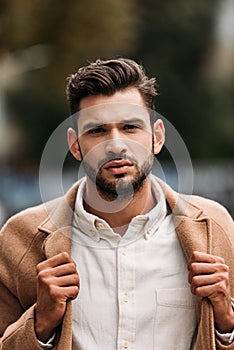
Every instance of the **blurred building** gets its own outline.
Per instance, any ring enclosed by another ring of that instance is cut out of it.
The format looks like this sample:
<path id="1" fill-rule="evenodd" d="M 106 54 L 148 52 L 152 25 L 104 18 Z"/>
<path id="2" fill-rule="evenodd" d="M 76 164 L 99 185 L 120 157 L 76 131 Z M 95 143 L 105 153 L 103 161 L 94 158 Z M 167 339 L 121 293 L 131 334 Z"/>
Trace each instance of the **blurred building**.
<path id="1" fill-rule="evenodd" d="M 217 16 L 214 39 L 214 43 L 209 57 L 207 63 L 207 72 L 211 80 L 217 80 L 218 82 L 227 83 L 234 79 L 234 0 L 221 0 L 217 9 Z"/>

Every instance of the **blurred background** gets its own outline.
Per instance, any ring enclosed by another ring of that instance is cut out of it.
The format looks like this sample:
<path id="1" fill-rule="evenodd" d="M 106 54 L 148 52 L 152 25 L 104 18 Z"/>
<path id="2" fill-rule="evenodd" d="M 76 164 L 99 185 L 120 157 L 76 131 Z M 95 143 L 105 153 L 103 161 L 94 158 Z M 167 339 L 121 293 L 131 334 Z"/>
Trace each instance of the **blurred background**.
<path id="1" fill-rule="evenodd" d="M 190 153 L 192 159 L 194 172 L 194 193 L 220 201 L 233 215 L 234 211 L 234 183 L 233 179 L 234 161 L 234 0 L 143 0 L 100 0 L 58 1 L 0 0 L 0 227 L 10 215 L 23 209 L 41 202 L 38 175 L 41 156 L 47 140 L 53 131 L 69 114 L 65 96 L 66 77 L 79 67 L 99 57 L 106 58 L 119 56 L 130 57 L 143 64 L 148 75 L 157 78 L 159 94 L 156 101 L 156 110 L 170 121 L 182 137 Z M 69 155 L 64 166 L 64 182 L 67 187 L 75 180 L 74 163 Z M 172 186 L 175 181 L 176 173 L 170 162 L 170 156 L 165 150 L 159 158 L 168 173 Z M 53 175 L 48 168 L 48 192 L 53 184 Z M 56 190 L 51 195 L 56 196 Z"/>

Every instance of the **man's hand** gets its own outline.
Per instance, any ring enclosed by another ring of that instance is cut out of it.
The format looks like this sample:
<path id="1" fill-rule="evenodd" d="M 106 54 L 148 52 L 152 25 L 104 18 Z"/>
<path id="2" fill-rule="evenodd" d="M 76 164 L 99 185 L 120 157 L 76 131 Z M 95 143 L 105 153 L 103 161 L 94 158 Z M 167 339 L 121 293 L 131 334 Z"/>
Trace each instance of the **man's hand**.
<path id="1" fill-rule="evenodd" d="M 197 296 L 197 298 L 201 299 L 205 297 L 209 298 L 213 306 L 216 329 L 223 333 L 234 331 L 234 314 L 231 303 L 231 297 L 229 285 L 229 269 L 222 257 L 207 254 L 194 251 L 188 265 L 189 273 L 189 277 L 188 277 L 192 293 Z"/>
<path id="2" fill-rule="evenodd" d="M 42 262 L 37 265 L 37 295 L 36 312 L 35 331 L 39 340 L 46 342 L 50 337 L 55 329 L 61 322 L 65 312 L 67 300 L 76 298 L 79 292 L 79 277 L 77 272 L 75 263 L 69 255 L 70 254 L 64 252 Z"/>

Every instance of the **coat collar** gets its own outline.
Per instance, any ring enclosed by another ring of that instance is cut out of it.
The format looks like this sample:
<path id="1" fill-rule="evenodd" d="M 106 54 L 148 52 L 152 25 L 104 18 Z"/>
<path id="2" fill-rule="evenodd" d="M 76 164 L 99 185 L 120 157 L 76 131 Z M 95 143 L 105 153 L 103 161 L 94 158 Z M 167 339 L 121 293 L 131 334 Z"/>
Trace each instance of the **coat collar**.
<path id="1" fill-rule="evenodd" d="M 199 207 L 193 204 L 189 196 L 181 195 L 174 191 L 166 184 L 162 180 L 158 179 L 159 184 L 162 188 L 166 198 L 169 208 L 173 215 L 176 230 L 187 259 L 189 258 L 193 250 L 198 250 L 208 252 L 209 244 L 203 244 L 208 240 L 204 240 L 204 234 L 207 235 L 208 228 L 207 217 L 203 215 L 203 210 Z M 65 196 L 55 200 L 51 202 L 45 203 L 48 216 L 39 226 L 39 230 L 47 233 L 48 236 L 44 243 L 43 248 L 47 258 L 51 257 L 61 252 L 66 251 L 70 253 L 71 247 L 72 226 L 71 226 L 75 204 L 76 196 L 79 184 L 79 182 L 73 185 L 68 191 Z"/>
<path id="2" fill-rule="evenodd" d="M 47 218 L 38 227 L 39 231 L 46 232 L 48 235 L 45 240 L 42 248 L 47 259 L 66 250 L 69 254 L 71 249 L 72 224 L 73 213 L 75 205 L 76 196 L 79 184 L 80 183 L 75 183 L 68 191 L 65 196 L 44 204 L 47 212 Z"/>

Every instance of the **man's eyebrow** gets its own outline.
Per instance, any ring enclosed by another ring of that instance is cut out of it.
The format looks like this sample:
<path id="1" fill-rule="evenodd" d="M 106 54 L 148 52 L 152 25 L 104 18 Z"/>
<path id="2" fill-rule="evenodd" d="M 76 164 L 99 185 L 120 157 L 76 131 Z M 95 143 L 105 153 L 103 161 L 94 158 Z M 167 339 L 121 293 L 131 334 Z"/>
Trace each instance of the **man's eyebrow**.
<path id="1" fill-rule="evenodd" d="M 130 118 L 132 119 L 127 118 L 129 119 L 124 119 L 117 122 L 110 122 L 106 123 L 102 122 L 90 122 L 86 124 L 83 125 L 81 129 L 82 129 L 82 132 L 87 132 L 85 131 L 91 130 L 95 128 L 104 126 L 112 124 L 126 124 L 124 125 L 131 124 L 136 124 L 142 126 L 143 126 L 146 124 L 144 120 L 140 118 Z"/>
<path id="2" fill-rule="evenodd" d="M 129 119 L 125 119 L 120 122 L 120 123 L 127 124 L 135 124 L 143 126 L 146 125 L 145 120 L 144 120 L 140 118 L 127 118 Z"/>
<path id="3" fill-rule="evenodd" d="M 105 123 L 101 123 L 100 121 L 100 123 L 96 122 L 90 122 L 82 126 L 82 131 L 87 131 L 93 129 L 97 127 L 100 127 L 105 125 Z"/>

